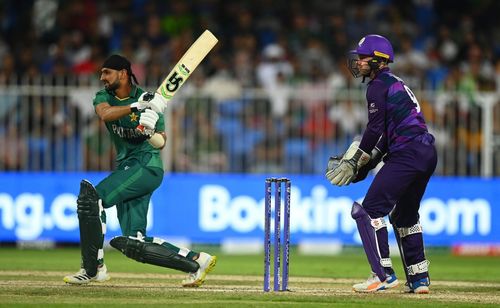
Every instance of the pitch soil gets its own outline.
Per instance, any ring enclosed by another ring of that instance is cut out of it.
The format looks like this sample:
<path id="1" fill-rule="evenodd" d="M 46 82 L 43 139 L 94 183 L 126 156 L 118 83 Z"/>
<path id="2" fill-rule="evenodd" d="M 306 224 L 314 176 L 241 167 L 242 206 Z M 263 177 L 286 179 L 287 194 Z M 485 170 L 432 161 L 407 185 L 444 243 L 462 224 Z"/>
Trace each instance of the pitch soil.
<path id="1" fill-rule="evenodd" d="M 232 292 L 245 293 L 262 293 L 262 276 L 224 275 L 209 274 L 205 283 L 201 288 L 181 288 L 180 283 L 186 275 L 178 274 L 155 274 L 147 273 L 141 274 L 112 272 L 110 281 L 97 284 L 101 287 L 110 288 L 145 288 L 193 292 L 211 292 L 228 293 Z M 441 301 L 463 303 L 500 304 L 500 283 L 455 281 L 440 281 L 432 280 L 431 294 L 419 295 L 402 293 L 403 286 L 376 294 L 404 298 L 410 297 L 415 300 L 420 300 L 424 301 L 430 299 Z M 356 296 L 360 297 L 377 296 L 373 294 L 361 294 L 352 292 L 351 285 L 359 281 L 351 279 L 338 278 L 290 277 L 290 292 L 272 293 L 278 296 L 282 295 L 293 296 L 301 296 L 305 295 L 316 296 Z M 40 277 L 51 278 L 43 282 L 43 286 L 48 288 L 75 287 L 63 284 L 62 277 L 69 273 L 56 271 L 0 271 L 0 276 L 5 278 L 0 280 L 0 289 L 7 289 L 22 286 L 40 286 Z M 29 277 L 36 277 L 32 281 Z M 60 281 L 54 279 L 61 277 Z M 18 279 L 10 279 L 15 276 Z"/>

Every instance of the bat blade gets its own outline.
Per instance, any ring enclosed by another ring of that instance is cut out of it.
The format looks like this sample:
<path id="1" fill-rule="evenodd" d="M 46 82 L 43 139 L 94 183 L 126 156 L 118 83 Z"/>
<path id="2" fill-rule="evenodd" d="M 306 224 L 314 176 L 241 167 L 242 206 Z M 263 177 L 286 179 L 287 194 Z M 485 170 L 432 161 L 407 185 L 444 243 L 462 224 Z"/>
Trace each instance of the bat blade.
<path id="1" fill-rule="evenodd" d="M 156 92 L 164 97 L 168 102 L 182 86 L 192 73 L 213 48 L 217 44 L 218 40 L 209 30 L 205 30 L 189 48 L 177 63 L 172 70 L 163 81 L 156 91 Z M 144 127 L 140 125 L 136 128 L 141 131 L 144 131 Z"/>
<path id="2" fill-rule="evenodd" d="M 218 40 L 209 30 L 205 30 L 190 47 L 177 63 L 173 69 L 163 81 L 156 91 L 159 94 L 168 100 L 170 100 L 181 87 L 197 67 L 213 48 L 217 44 Z"/>

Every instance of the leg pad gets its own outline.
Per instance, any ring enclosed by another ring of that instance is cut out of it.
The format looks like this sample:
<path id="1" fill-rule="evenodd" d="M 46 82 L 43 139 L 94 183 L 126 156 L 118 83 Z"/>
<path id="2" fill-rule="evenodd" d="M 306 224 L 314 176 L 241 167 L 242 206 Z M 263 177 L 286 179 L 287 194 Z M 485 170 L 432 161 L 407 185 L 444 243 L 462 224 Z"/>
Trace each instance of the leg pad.
<path id="1" fill-rule="evenodd" d="M 379 277 L 380 281 L 385 281 L 387 277 L 384 269 L 381 263 L 381 257 L 379 251 L 377 238 L 375 229 L 373 225 L 379 225 L 380 221 L 374 223 L 368 214 L 362 206 L 356 202 L 354 202 L 351 214 L 351 216 L 355 219 L 357 226 L 362 242 L 363 246 L 372 270 L 375 274 Z"/>
<path id="2" fill-rule="evenodd" d="M 97 275 L 99 249 L 102 249 L 103 235 L 103 225 L 100 214 L 103 209 L 98 195 L 96 190 L 92 184 L 86 180 L 82 180 L 80 186 L 80 190 L 77 202 L 77 210 L 79 222 L 81 249 L 83 267 L 86 271 L 87 275 L 93 277 Z"/>
<path id="3" fill-rule="evenodd" d="M 389 214 L 389 217 L 394 230 L 396 239 L 402 260 L 408 286 L 411 286 L 413 282 L 418 281 L 424 278 L 428 278 L 428 269 L 429 261 L 425 259 L 425 254 L 422 235 L 423 229 L 419 222 L 409 227 L 398 227 L 395 222 L 394 211 Z"/>
<path id="4" fill-rule="evenodd" d="M 110 245 L 120 251 L 126 256 L 139 262 L 165 267 L 189 273 L 197 272 L 199 265 L 196 261 L 191 260 L 176 253 L 161 245 L 154 243 L 145 242 L 139 239 L 122 236 L 117 236 L 110 241 Z"/>

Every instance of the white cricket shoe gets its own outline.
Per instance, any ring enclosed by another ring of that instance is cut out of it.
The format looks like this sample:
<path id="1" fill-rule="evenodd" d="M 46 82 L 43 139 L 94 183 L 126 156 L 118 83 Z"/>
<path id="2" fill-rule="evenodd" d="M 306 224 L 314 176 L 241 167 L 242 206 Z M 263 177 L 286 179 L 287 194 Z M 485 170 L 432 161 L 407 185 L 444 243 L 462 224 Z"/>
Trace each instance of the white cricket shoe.
<path id="1" fill-rule="evenodd" d="M 366 293 L 375 292 L 397 287 L 399 283 L 395 274 L 387 275 L 387 279 L 385 281 L 381 282 L 377 275 L 372 272 L 370 277 L 364 282 L 353 285 L 353 291 L 358 292 Z"/>
<path id="2" fill-rule="evenodd" d="M 107 274 L 107 268 L 105 264 L 101 266 L 98 269 L 97 275 L 95 277 L 91 277 L 86 273 L 85 269 L 81 268 L 78 272 L 72 275 L 64 276 L 63 281 L 69 284 L 87 284 L 90 282 L 102 282 L 107 281 L 111 278 L 109 274 Z"/>
<path id="3" fill-rule="evenodd" d="M 189 273 L 187 278 L 182 281 L 182 287 L 197 287 L 201 286 L 204 282 L 208 273 L 213 270 L 216 264 L 217 258 L 216 256 L 212 256 L 204 252 L 200 252 L 198 259 L 196 261 L 200 266 L 198 270 L 193 273 Z"/>

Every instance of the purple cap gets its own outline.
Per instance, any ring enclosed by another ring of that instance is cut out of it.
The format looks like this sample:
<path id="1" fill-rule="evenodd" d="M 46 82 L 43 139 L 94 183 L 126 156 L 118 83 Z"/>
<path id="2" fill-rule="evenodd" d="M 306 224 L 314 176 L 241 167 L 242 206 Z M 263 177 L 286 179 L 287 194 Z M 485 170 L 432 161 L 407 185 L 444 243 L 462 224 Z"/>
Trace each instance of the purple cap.
<path id="1" fill-rule="evenodd" d="M 390 42 L 384 36 L 373 34 L 371 34 L 364 37 L 360 40 L 356 49 L 350 52 L 354 54 L 370 56 L 388 59 L 388 62 L 394 62 L 394 54 L 392 46 Z"/>

